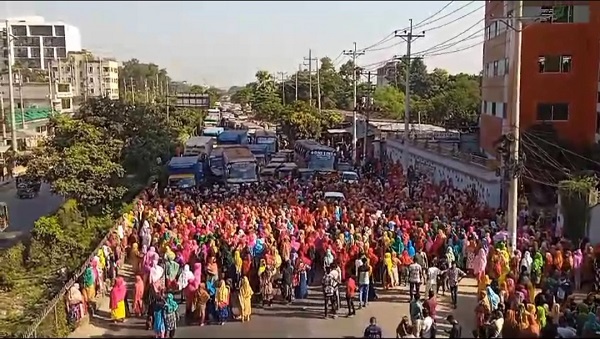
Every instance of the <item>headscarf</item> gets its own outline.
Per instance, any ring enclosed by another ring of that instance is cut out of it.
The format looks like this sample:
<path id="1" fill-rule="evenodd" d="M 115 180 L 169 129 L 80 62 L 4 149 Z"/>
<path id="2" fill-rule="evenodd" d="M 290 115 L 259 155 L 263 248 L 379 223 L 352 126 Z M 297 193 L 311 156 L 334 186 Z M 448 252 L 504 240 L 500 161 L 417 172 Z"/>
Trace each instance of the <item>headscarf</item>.
<path id="1" fill-rule="evenodd" d="M 546 311 L 544 307 L 542 306 L 537 306 L 536 309 L 537 320 L 540 325 L 541 329 L 545 327 L 547 322 L 546 317 Z"/>
<path id="2" fill-rule="evenodd" d="M 525 267 L 527 272 L 530 273 L 532 268 L 533 260 L 529 251 L 525 251 L 524 254 L 523 258 L 521 260 L 520 266 L 523 267 Z"/>
<path id="3" fill-rule="evenodd" d="M 83 296 L 80 290 L 80 286 L 78 283 L 74 283 L 71 287 L 68 292 L 67 298 L 69 305 L 75 305 L 80 303 L 83 302 Z"/>
<path id="4" fill-rule="evenodd" d="M 192 273 L 188 264 L 186 264 L 183 269 L 179 276 L 178 281 L 178 286 L 180 290 L 181 290 L 185 289 L 188 285 L 190 280 L 191 280 L 195 278 L 193 273 Z"/>
<path id="5" fill-rule="evenodd" d="M 327 267 L 331 265 L 333 263 L 334 259 L 333 253 L 332 252 L 330 248 L 329 247 L 326 251 L 324 258 L 324 263 Z"/>
<path id="6" fill-rule="evenodd" d="M 224 305 L 228 305 L 229 303 L 229 287 L 226 285 L 224 280 L 219 281 L 219 286 L 217 291 L 215 301 L 216 299 L 217 304 Z"/>
<path id="7" fill-rule="evenodd" d="M 168 293 L 167 296 L 165 303 L 165 308 L 167 313 L 172 313 L 177 312 L 179 306 L 177 302 L 176 302 L 172 293 Z"/>
<path id="8" fill-rule="evenodd" d="M 150 270 L 149 280 L 150 284 L 153 284 L 157 282 L 162 278 L 164 271 L 164 269 L 159 265 L 158 264 L 158 259 L 154 260 L 153 265 Z"/>
<path id="9" fill-rule="evenodd" d="M 114 285 L 111 291 L 110 296 L 110 307 L 111 309 L 115 309 L 117 308 L 119 303 L 125 300 L 127 290 L 125 282 L 123 278 L 123 277 L 118 276 L 115 280 Z"/>
<path id="10" fill-rule="evenodd" d="M 234 263 L 235 267 L 238 272 L 241 272 L 242 268 L 243 261 L 239 250 L 236 250 L 234 253 Z"/>
<path id="11" fill-rule="evenodd" d="M 240 288 L 240 296 L 244 299 L 246 299 L 251 298 L 254 293 L 251 287 L 249 282 L 248 277 L 244 276 L 242 279 L 241 285 Z"/>
<path id="12" fill-rule="evenodd" d="M 599 322 L 597 317 L 595 313 L 589 312 L 591 313 L 588 313 L 587 319 L 584 325 L 584 331 L 589 332 L 595 332 L 600 331 L 600 322 Z"/>
<path id="13" fill-rule="evenodd" d="M 260 276 L 265 272 L 267 267 L 266 266 L 266 260 L 264 259 L 260 259 L 258 271 L 258 275 Z"/>

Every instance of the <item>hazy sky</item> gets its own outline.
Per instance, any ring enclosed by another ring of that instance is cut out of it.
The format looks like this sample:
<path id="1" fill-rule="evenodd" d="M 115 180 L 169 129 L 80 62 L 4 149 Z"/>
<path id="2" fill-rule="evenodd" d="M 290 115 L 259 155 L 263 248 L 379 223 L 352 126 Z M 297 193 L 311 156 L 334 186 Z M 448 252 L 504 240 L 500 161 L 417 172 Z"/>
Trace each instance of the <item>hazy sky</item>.
<path id="1" fill-rule="evenodd" d="M 142 1 L 0 1 L 0 13 L 5 12 L 7 17 L 34 15 L 44 16 L 47 21 L 62 21 L 77 26 L 81 31 L 83 47 L 104 56 L 114 56 L 123 61 L 134 57 L 144 62 L 154 62 L 166 68 L 173 79 L 225 87 L 244 84 L 252 80 L 257 70 L 295 72 L 310 48 L 315 57 L 330 56 L 333 60 L 345 49 L 350 49 L 354 41 L 362 48 L 372 45 L 389 35 L 392 31 L 406 28 L 411 17 L 417 23 L 441 9 L 449 1 L 395 1 L 319 2 L 199 1 L 195 2 L 161 1 L 146 2 Z M 440 52 L 447 52 L 475 44 L 483 39 L 483 9 L 484 1 L 455 1 L 432 20 L 466 5 L 464 9 L 434 23 L 420 27 L 418 31 L 426 30 L 426 37 L 418 40 L 413 44 L 413 51 L 418 52 L 444 42 L 474 25 L 473 29 L 455 39 L 451 43 L 474 34 L 474 39 L 459 43 Z M 428 57 L 424 60 L 430 68 L 441 67 L 453 72 L 480 72 L 482 44 L 458 53 Z M 378 62 L 406 52 L 406 44 L 401 44 L 388 49 L 368 51 L 356 63 L 375 68 Z M 397 38 L 373 48 L 380 49 L 401 41 Z M 475 10 L 476 12 L 462 19 L 457 18 Z M 339 57 L 336 64 L 340 64 L 348 57 Z M 443 27 L 427 32 L 438 25 Z"/>

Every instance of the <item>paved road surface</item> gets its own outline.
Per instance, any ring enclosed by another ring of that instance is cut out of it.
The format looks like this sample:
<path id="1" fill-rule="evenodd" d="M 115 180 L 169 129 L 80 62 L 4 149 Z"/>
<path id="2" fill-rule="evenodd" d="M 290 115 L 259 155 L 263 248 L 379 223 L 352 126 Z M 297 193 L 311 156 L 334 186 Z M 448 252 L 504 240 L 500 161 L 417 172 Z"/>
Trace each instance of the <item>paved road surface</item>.
<path id="1" fill-rule="evenodd" d="M 39 196 L 33 199 L 19 199 L 16 194 L 16 189 L 13 181 L 7 185 L 0 188 L 0 202 L 4 202 L 8 205 L 10 221 L 10 227 L 0 234 L 0 248 L 8 247 L 20 237 L 29 234 L 34 225 L 34 223 L 39 217 L 50 214 L 57 210 L 64 200 L 59 196 L 53 195 L 50 191 L 49 186 L 44 184 L 41 189 Z"/>
<path id="2" fill-rule="evenodd" d="M 247 323 L 232 321 L 223 326 L 211 325 L 200 327 L 196 325 L 188 326 L 180 324 L 175 337 L 182 338 L 225 338 L 236 337 L 259 338 L 290 338 L 313 337 L 340 338 L 361 338 L 363 331 L 371 316 L 375 316 L 383 330 L 384 337 L 395 337 L 395 329 L 402 316 L 408 315 L 408 297 L 405 289 L 379 291 L 379 300 L 370 304 L 366 309 L 358 310 L 354 318 L 345 318 L 345 305 L 341 312 L 341 316 L 336 319 L 323 319 L 323 309 L 319 291 L 311 290 L 312 297 L 304 301 L 299 301 L 289 306 L 275 304 L 270 308 L 265 309 L 253 308 L 253 315 L 251 321 Z M 107 309 L 108 302 L 105 300 L 96 318 L 92 319 L 90 324 L 78 328 L 70 337 L 104 338 L 133 337 L 149 337 L 153 334 L 145 329 L 144 320 L 129 318 L 122 324 L 112 324 Z M 444 318 L 452 312 L 463 326 L 463 337 L 470 338 L 474 319 L 475 296 L 475 280 L 465 279 L 461 284 L 458 310 L 452 310 L 448 308 L 449 297 L 440 297 L 438 307 L 438 337 L 448 337 L 442 332 L 448 328 Z"/>

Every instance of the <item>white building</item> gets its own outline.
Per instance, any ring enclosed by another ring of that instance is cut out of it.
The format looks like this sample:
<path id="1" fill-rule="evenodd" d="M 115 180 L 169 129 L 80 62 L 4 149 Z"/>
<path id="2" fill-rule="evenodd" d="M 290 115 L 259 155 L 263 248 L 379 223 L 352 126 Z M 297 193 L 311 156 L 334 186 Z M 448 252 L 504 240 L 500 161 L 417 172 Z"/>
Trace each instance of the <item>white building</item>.
<path id="1" fill-rule="evenodd" d="M 8 19 L 9 29 L 8 36 L 12 37 L 13 41 L 13 47 L 12 51 L 13 63 L 19 63 L 23 68 L 38 69 L 45 69 L 50 61 L 65 58 L 69 52 L 78 51 L 82 51 L 81 42 L 81 34 L 77 27 L 61 22 L 46 22 L 43 17 L 37 16 L 26 17 L 10 18 L 3 20 L 5 23 Z M 0 55 L 0 70 L 5 69 L 8 65 L 8 41 L 6 38 L 6 26 L 3 25 L 2 53 Z"/>
<path id="2" fill-rule="evenodd" d="M 70 52 L 66 58 L 53 61 L 51 65 L 53 81 L 60 84 L 70 84 L 73 92 L 74 97 L 83 98 L 105 96 L 114 100 L 119 99 L 119 75 L 118 71 L 120 63 L 113 58 L 99 57 L 95 56 L 90 52 L 85 50 L 81 52 Z"/>

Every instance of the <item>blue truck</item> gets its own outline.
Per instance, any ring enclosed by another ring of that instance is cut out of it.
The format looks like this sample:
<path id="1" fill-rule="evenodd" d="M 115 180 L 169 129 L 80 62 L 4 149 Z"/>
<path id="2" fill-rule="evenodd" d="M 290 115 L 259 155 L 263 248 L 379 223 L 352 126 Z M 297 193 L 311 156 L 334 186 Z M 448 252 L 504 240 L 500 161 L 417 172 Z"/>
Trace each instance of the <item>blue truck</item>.
<path id="1" fill-rule="evenodd" d="M 168 164 L 168 183 L 169 187 L 181 189 L 196 187 L 202 183 L 205 179 L 203 163 L 199 161 L 198 156 L 186 156 L 182 157 L 173 157 Z"/>
<path id="2" fill-rule="evenodd" d="M 265 144 L 250 144 L 248 145 L 247 145 L 250 150 L 255 156 L 259 165 L 262 166 L 266 165 L 268 161 L 269 149 L 269 145 Z"/>
<path id="3" fill-rule="evenodd" d="M 248 134 L 248 130 L 225 130 L 217 136 L 217 145 L 245 145 L 249 143 Z"/>

